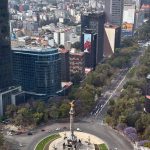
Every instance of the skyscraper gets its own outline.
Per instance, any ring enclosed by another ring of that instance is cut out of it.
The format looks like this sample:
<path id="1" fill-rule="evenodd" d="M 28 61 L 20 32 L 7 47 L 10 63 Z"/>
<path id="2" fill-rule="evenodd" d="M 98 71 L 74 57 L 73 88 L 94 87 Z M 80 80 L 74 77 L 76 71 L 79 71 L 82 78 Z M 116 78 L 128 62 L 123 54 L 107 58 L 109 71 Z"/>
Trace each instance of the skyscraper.
<path id="1" fill-rule="evenodd" d="M 86 30 L 92 30 L 93 34 L 96 34 L 97 35 L 96 40 L 96 64 L 97 64 L 102 60 L 103 56 L 103 47 L 104 33 L 104 29 L 105 17 L 104 12 L 100 12 L 102 13 L 91 13 L 83 14 L 81 17 L 81 31 L 82 35 L 88 31 Z M 83 52 L 84 50 L 83 45 L 84 37 L 83 35 L 81 38 L 82 48 Z"/>
<path id="2" fill-rule="evenodd" d="M 97 34 L 94 33 L 93 30 L 85 30 L 85 32 L 81 34 L 83 40 L 81 41 L 82 43 L 81 42 L 82 46 L 83 51 L 84 49 L 85 55 L 85 66 L 86 68 L 90 68 L 95 69 L 96 65 L 96 52 L 97 38 Z"/>
<path id="3" fill-rule="evenodd" d="M 122 22 L 123 12 L 124 0 L 105 0 L 105 8 L 106 18 L 107 22 L 109 22 L 115 25 L 121 26 Z"/>
<path id="4" fill-rule="evenodd" d="M 6 0 L 1 0 L 0 3 L 0 89 L 4 89 L 10 86 L 12 82 L 11 82 L 12 80 L 11 79 L 12 75 L 11 70 L 12 66 L 11 65 L 11 52 L 10 43 L 9 24 L 9 18 L 8 5 L 8 1 Z"/>
<path id="5" fill-rule="evenodd" d="M 60 55 L 61 61 L 61 80 L 62 82 L 66 82 L 70 81 L 70 67 L 69 64 L 70 66 L 69 61 L 69 50 L 67 50 L 63 48 L 59 48 Z"/>

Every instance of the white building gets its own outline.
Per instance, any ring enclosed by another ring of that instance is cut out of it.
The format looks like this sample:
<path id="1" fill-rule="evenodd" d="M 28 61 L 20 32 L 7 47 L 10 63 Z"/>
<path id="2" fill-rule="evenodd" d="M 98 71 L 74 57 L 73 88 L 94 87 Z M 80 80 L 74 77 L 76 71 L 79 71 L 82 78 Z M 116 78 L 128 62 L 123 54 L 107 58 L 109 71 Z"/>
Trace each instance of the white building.
<path id="1" fill-rule="evenodd" d="M 73 29 L 71 28 L 62 28 L 64 29 L 59 29 L 54 32 L 53 36 L 54 40 L 57 45 L 66 45 L 64 44 L 68 41 L 70 41 L 70 36 L 73 31 Z"/>
<path id="2" fill-rule="evenodd" d="M 123 24 L 125 22 L 134 24 L 135 22 L 135 14 L 136 8 L 135 4 L 124 4 L 123 18 Z"/>

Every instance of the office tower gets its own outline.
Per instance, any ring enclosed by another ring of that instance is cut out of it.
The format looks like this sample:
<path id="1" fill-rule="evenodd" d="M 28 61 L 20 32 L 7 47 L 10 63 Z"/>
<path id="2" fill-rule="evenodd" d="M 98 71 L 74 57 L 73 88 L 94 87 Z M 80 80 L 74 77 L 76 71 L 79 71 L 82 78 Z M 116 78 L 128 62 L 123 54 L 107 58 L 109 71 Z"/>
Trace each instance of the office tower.
<path id="1" fill-rule="evenodd" d="M 59 54 L 58 49 L 52 48 L 43 48 L 36 47 L 32 48 L 17 48 L 13 49 L 13 78 L 15 82 L 16 83 L 21 85 L 24 91 L 25 91 L 30 94 L 31 93 L 34 95 L 47 96 L 51 96 L 55 95 L 57 91 L 61 90 L 61 62 Z"/>
<path id="2" fill-rule="evenodd" d="M 107 22 L 111 23 L 115 25 L 121 26 L 122 24 L 123 12 L 124 0 L 105 0 L 105 10 L 107 21 Z"/>
<path id="3" fill-rule="evenodd" d="M 136 10 L 140 10 L 141 4 L 141 0 L 136 0 Z"/>
<path id="4" fill-rule="evenodd" d="M 82 42 L 82 49 L 84 49 L 85 55 L 85 66 L 86 68 L 90 68 L 95 69 L 96 65 L 96 50 L 97 38 L 97 34 L 94 33 L 93 30 L 87 30 L 83 33 L 81 34 L 83 35 L 81 35 L 84 40 L 80 41 Z"/>
<path id="5" fill-rule="evenodd" d="M 104 39 L 104 57 L 110 57 L 115 53 L 115 49 L 120 47 L 120 37 L 121 27 L 119 26 L 113 25 L 108 23 L 106 24 L 105 24 Z"/>
<path id="6" fill-rule="evenodd" d="M 70 81 L 70 74 L 69 59 L 69 50 L 67 50 L 63 48 L 59 48 L 61 63 L 61 80 L 62 82 L 66 82 Z"/>
<path id="7" fill-rule="evenodd" d="M 103 56 L 103 47 L 104 33 L 104 29 L 105 17 L 104 12 L 100 12 L 102 13 L 87 13 L 82 15 L 81 18 L 81 32 L 82 34 L 86 33 L 86 30 L 93 30 L 92 32 L 97 35 L 96 40 L 96 64 L 97 64 L 102 60 Z M 84 36 L 82 36 L 81 39 L 81 43 L 83 43 L 84 39 Z M 82 51 L 84 51 L 83 47 L 85 46 L 82 45 Z"/>
<path id="8" fill-rule="evenodd" d="M 11 52 L 10 43 L 9 22 L 9 18 L 8 5 L 8 1 L 6 0 L 1 0 L 0 3 L 0 89 L 4 89 L 10 87 L 12 83 L 12 74 L 11 67 L 12 69 L 11 58 Z"/>
<path id="9" fill-rule="evenodd" d="M 19 98 L 16 95 L 20 96 L 21 91 L 21 87 L 19 86 L 12 86 L 12 59 L 10 43 L 9 18 L 8 5 L 8 1 L 6 0 L 1 0 L 0 3 L 0 116 L 3 116 L 6 110 L 8 105 L 12 104 L 16 104 L 16 102 L 21 102 Z M 22 99 L 23 101 L 23 98 Z"/>

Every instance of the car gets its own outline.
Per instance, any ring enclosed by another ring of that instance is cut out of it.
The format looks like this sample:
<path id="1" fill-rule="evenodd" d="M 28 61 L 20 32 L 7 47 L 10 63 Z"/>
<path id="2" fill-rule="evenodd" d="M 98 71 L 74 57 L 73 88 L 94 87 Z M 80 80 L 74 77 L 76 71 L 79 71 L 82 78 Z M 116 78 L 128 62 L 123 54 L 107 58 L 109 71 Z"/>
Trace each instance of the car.
<path id="1" fill-rule="evenodd" d="M 41 129 L 42 132 L 46 131 L 44 130 L 46 129 Z"/>
<path id="2" fill-rule="evenodd" d="M 32 132 L 28 132 L 27 135 L 33 135 Z"/>
<path id="3" fill-rule="evenodd" d="M 19 145 L 20 147 L 24 147 L 23 146 L 20 142 Z"/>
<path id="4" fill-rule="evenodd" d="M 58 131 L 61 129 L 59 128 L 54 129 L 57 131 Z"/>
<path id="5" fill-rule="evenodd" d="M 13 135 L 12 132 L 8 131 L 7 130 L 7 135 L 12 136 Z"/>
<path id="6" fill-rule="evenodd" d="M 19 132 L 15 132 L 15 135 L 19 135 L 24 133 L 21 131 L 17 131 Z"/>
<path id="7" fill-rule="evenodd" d="M 81 129 L 79 128 L 75 129 L 78 131 L 81 131 Z"/>
<path id="8" fill-rule="evenodd" d="M 66 128 L 68 127 L 63 127 L 64 130 L 68 129 Z"/>

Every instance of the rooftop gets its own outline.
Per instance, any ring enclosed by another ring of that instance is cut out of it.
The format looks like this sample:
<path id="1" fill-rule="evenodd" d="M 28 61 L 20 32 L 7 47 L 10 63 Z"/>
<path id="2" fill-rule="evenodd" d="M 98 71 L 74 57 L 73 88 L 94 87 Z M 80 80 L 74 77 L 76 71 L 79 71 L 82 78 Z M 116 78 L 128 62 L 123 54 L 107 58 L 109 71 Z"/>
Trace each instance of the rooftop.
<path id="1" fill-rule="evenodd" d="M 12 48 L 12 50 L 18 51 L 16 50 L 21 51 L 29 51 L 42 52 L 50 51 L 57 50 L 57 48 L 47 47 L 41 47 L 35 46 L 37 47 L 23 46 L 19 46 L 21 47 Z"/>
<path id="2" fill-rule="evenodd" d="M 70 51 L 65 49 L 66 48 L 60 48 L 57 50 L 61 53 L 68 53 Z"/>
<path id="3" fill-rule="evenodd" d="M 105 28 L 111 28 L 116 29 L 120 27 L 118 26 L 113 24 L 107 23 L 105 23 Z"/>
<path id="4" fill-rule="evenodd" d="M 32 55 L 43 55 L 41 56 L 54 55 L 59 54 L 58 49 L 57 48 L 45 47 L 16 47 L 18 48 L 13 48 L 11 49 L 15 52 L 13 53 L 18 53 Z"/>
<path id="5" fill-rule="evenodd" d="M 146 95 L 146 98 L 150 100 L 150 95 Z"/>

